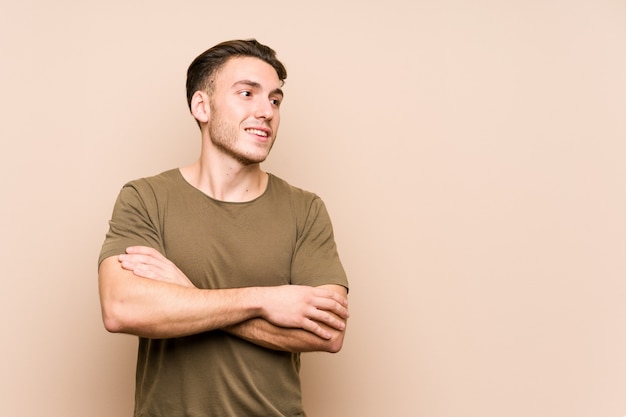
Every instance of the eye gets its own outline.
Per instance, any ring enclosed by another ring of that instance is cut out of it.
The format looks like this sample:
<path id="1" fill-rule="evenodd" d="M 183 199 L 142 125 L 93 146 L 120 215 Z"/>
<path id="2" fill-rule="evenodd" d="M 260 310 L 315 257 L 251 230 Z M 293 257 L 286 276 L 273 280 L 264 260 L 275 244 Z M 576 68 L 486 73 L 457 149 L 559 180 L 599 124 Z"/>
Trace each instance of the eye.
<path id="1" fill-rule="evenodd" d="M 243 92 L 242 90 L 239 94 L 245 97 L 250 97 L 252 95 L 251 91 L 245 90 Z"/>
<path id="2" fill-rule="evenodd" d="M 281 103 L 281 100 L 276 98 L 277 99 L 271 99 L 270 101 L 274 106 L 279 107 Z"/>

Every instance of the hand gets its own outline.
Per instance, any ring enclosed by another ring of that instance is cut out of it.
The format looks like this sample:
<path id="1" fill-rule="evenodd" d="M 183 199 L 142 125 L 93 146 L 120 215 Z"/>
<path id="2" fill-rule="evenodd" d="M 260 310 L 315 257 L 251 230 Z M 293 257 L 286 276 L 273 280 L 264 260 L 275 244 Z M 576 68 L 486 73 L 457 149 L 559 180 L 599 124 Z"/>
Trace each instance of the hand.
<path id="1" fill-rule="evenodd" d="M 261 297 L 262 311 L 261 317 L 279 327 L 304 329 L 328 341 L 332 336 L 331 332 L 322 326 L 325 325 L 336 330 L 343 331 L 346 326 L 346 320 L 349 315 L 347 308 L 347 299 L 339 294 L 331 290 L 307 286 L 289 285 L 274 287 L 257 287 Z M 155 249 L 141 246 L 127 247 L 127 253 L 118 256 L 122 268 L 133 272 L 136 276 L 174 284 L 192 288 L 196 288 L 193 284 L 179 268 Z"/>
<path id="2" fill-rule="evenodd" d="M 346 326 L 346 320 L 349 316 L 347 308 L 348 303 L 346 298 L 331 290 L 305 286 L 289 285 L 274 287 L 261 287 L 263 311 L 261 317 L 277 326 L 291 328 L 298 328 L 306 330 L 324 339 L 330 339 L 332 335 L 329 331 L 323 328 L 320 323 L 340 331 L 344 330 Z"/>
<path id="3" fill-rule="evenodd" d="M 187 287 L 195 287 L 191 281 L 186 276 L 175 264 L 166 258 L 159 252 L 153 248 L 141 246 L 128 247 L 125 254 L 119 255 L 118 260 L 120 261 L 122 268 L 131 271 L 136 275 L 140 277 L 179 285 Z"/>

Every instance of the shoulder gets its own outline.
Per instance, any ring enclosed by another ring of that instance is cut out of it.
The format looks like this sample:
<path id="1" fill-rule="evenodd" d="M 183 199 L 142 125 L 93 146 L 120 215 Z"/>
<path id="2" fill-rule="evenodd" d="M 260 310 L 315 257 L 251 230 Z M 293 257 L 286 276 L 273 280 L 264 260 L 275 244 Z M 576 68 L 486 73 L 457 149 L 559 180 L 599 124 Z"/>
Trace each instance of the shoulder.
<path id="1" fill-rule="evenodd" d="M 270 174 L 270 195 L 273 202 L 280 202 L 288 204 L 295 216 L 304 222 L 317 221 L 327 222 L 328 215 L 326 206 L 323 200 L 318 194 L 290 184 L 284 180 Z"/>
<path id="2" fill-rule="evenodd" d="M 182 177 L 178 169 L 170 169 L 159 174 L 151 176 L 135 179 L 128 182 L 123 187 L 129 187 L 141 189 L 148 188 L 157 188 L 166 187 L 174 185 L 180 181 Z"/>
<path id="3" fill-rule="evenodd" d="M 159 174 L 151 176 L 135 179 L 128 182 L 123 186 L 123 190 L 132 190 L 141 195 L 151 194 L 156 195 L 169 192 L 171 190 L 179 189 L 183 180 L 179 170 L 177 169 L 170 169 Z"/>
<path id="4" fill-rule="evenodd" d="M 156 175 L 136 179 L 129 181 L 123 185 L 118 197 L 118 201 L 134 205 L 138 204 L 146 208 L 159 206 L 159 202 L 168 200 L 171 195 L 182 188 L 181 181 L 184 181 L 178 170 L 179 169 L 172 169 Z"/>
<path id="5" fill-rule="evenodd" d="M 269 185 L 271 193 L 288 197 L 295 201 L 307 202 L 310 203 L 321 198 L 318 195 L 310 191 L 297 187 L 278 177 L 270 173 L 269 176 Z"/>

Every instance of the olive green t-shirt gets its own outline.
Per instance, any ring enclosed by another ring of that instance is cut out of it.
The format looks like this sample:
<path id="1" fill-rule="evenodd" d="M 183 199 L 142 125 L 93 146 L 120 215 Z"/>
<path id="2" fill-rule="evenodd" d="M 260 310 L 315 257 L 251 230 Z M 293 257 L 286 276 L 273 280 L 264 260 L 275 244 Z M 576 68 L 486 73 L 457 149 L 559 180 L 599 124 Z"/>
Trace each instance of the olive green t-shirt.
<path id="1" fill-rule="evenodd" d="M 124 186 L 117 199 L 99 261 L 123 253 L 128 246 L 142 245 L 156 248 L 179 267 L 198 288 L 213 289 L 258 286 L 339 284 L 348 287 L 346 276 L 337 253 L 331 222 L 322 200 L 314 194 L 292 186 L 270 173 L 266 191 L 253 201 L 240 203 L 222 202 L 211 198 L 186 182 L 177 168 L 156 176 L 132 181 Z M 217 330 L 180 338 L 160 339 L 139 338 L 136 386 L 135 417 L 305 416 L 302 406 L 299 376 L 300 354 L 267 349 Z"/>

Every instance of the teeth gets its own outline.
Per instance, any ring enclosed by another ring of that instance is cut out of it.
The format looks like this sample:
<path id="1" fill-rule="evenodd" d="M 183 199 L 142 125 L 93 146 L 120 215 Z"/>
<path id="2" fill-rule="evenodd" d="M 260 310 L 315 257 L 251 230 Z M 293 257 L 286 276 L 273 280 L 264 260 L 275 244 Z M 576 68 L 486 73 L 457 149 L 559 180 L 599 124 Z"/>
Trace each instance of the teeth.
<path id="1" fill-rule="evenodd" d="M 267 137 L 267 132 L 261 130 L 255 129 L 246 129 L 247 132 L 257 135 Z"/>

